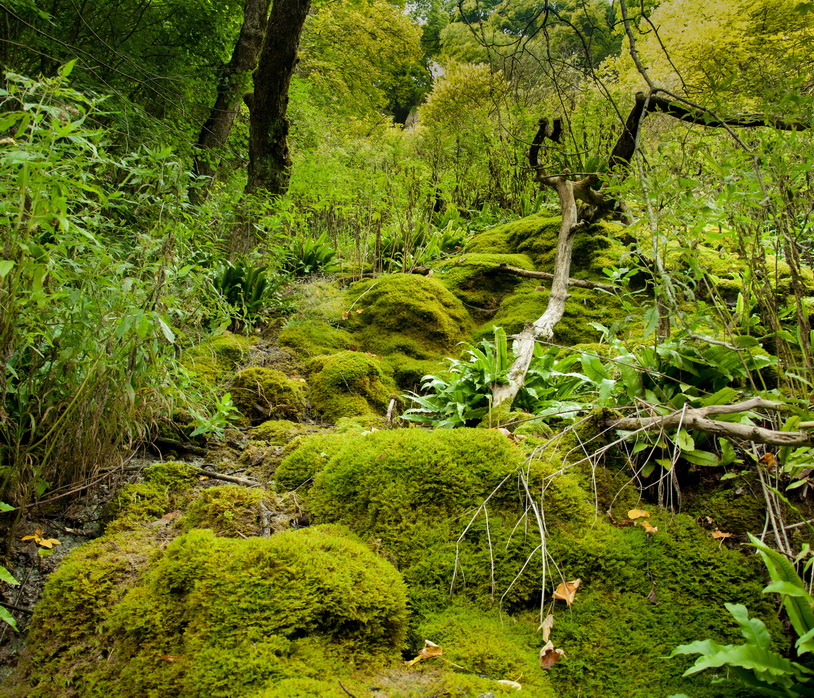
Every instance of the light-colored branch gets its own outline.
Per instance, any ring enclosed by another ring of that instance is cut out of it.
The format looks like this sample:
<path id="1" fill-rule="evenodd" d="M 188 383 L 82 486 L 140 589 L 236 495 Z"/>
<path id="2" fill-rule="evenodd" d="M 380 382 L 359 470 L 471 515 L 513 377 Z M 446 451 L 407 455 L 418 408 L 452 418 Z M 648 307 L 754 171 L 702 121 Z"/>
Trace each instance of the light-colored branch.
<path id="1" fill-rule="evenodd" d="M 553 280 L 555 276 L 554 274 L 547 272 L 531 271 L 502 264 L 496 269 L 503 271 L 519 276 L 527 278 Z M 582 288 L 595 289 L 600 289 L 608 291 L 614 291 L 614 286 L 599 282 L 569 278 L 568 285 Z"/>
<path id="2" fill-rule="evenodd" d="M 761 427 L 714 420 L 710 416 L 742 413 L 755 409 L 781 410 L 785 406 L 781 403 L 768 401 L 761 398 L 752 399 L 731 405 L 717 405 L 679 410 L 667 415 L 638 418 L 625 418 L 611 421 L 607 425 L 619 430 L 628 431 L 675 429 L 681 427 L 733 439 L 780 446 L 801 446 L 814 444 L 814 432 L 782 432 Z"/>

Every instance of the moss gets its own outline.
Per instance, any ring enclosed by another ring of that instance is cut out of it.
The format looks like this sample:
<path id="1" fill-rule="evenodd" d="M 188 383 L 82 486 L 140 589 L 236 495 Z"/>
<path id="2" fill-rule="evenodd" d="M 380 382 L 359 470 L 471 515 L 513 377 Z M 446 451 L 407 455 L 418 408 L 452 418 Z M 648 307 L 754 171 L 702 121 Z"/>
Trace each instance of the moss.
<path id="1" fill-rule="evenodd" d="M 462 340 L 467 338 L 472 328 L 471 320 L 463 304 L 439 282 L 430 277 L 405 274 L 394 274 L 374 280 L 352 284 L 348 292 L 349 304 L 355 304 L 347 319 L 347 329 L 354 334 L 361 349 L 383 354 L 397 351 L 418 358 L 426 358 L 426 353 L 439 354 L 451 351 Z"/>
<path id="2" fill-rule="evenodd" d="M 290 378 L 283 373 L 273 369 L 258 367 L 252 367 L 239 371 L 235 376 L 232 383 L 232 398 L 235 405 L 242 413 L 256 423 L 270 419 L 288 419 L 301 420 L 305 413 L 305 397 L 306 387 L 303 381 Z"/>
<path id="3" fill-rule="evenodd" d="M 298 490 L 305 486 L 310 486 L 316 473 L 322 470 L 332 455 L 352 440 L 352 437 L 333 434 L 321 434 L 308 437 L 301 437 L 290 443 L 286 448 L 286 452 L 275 474 L 276 489 L 289 491 Z"/>
<path id="4" fill-rule="evenodd" d="M 139 696 L 251 696 L 287 680 L 348 674 L 354 665 L 396 657 L 405 635 L 406 603 L 404 584 L 393 566 L 337 529 L 318 527 L 261 538 L 241 539 L 217 538 L 211 531 L 191 530 L 161 550 L 154 545 L 148 571 L 143 560 L 133 558 L 139 549 L 125 536 L 98 541 L 79 549 L 50 579 L 31 632 L 30 652 L 13 677 L 15 691 L 26 696 L 80 695 Z"/>
<path id="5" fill-rule="evenodd" d="M 447 660 L 460 667 L 467 673 L 489 677 L 494 680 L 508 680 L 520 683 L 529 694 L 540 698 L 557 696 L 539 666 L 540 635 L 537 631 L 539 621 L 524 620 L 503 616 L 497 613 L 484 613 L 483 609 L 454 605 L 449 608 L 422 621 L 417 628 L 416 638 L 426 638 L 441 646 Z"/>
<path id="6" fill-rule="evenodd" d="M 247 360 L 253 340 L 246 337 L 228 332 L 224 333 L 187 350 L 182 361 L 185 366 L 194 372 L 201 381 L 209 385 L 215 385 L 219 383 L 230 374 L 234 372 L 238 366 Z"/>
<path id="7" fill-rule="evenodd" d="M 383 357 L 383 362 L 388 368 L 397 386 L 404 391 L 418 391 L 420 387 L 423 377 L 429 374 L 437 374 L 443 372 L 448 366 L 441 355 L 431 358 L 415 358 L 402 353 L 395 353 Z"/>
<path id="8" fill-rule="evenodd" d="M 261 691 L 253 696 L 253 698 L 347 698 L 348 693 L 341 688 L 336 681 L 331 682 L 315 679 L 298 678 L 294 679 L 285 679 L 272 688 Z"/>
<path id="9" fill-rule="evenodd" d="M 623 318 L 621 302 L 615 297 L 597 290 L 571 287 L 562 319 L 554 328 L 554 341 L 565 346 L 595 341 L 599 332 L 588 324 L 594 322 L 608 326 L 615 321 Z M 475 335 L 476 339 L 491 338 L 496 326 L 502 326 L 508 335 L 519 333 L 527 322 L 533 322 L 545 312 L 548 304 L 549 290 L 536 292 L 518 293 L 507 298 L 498 310 L 492 321 L 482 326 Z"/>
<path id="10" fill-rule="evenodd" d="M 466 253 L 524 254 L 529 256 L 537 269 L 552 272 L 561 218 L 542 215 L 534 215 L 496 227 L 478 235 L 467 245 Z M 624 250 L 616 238 L 623 230 L 621 225 L 605 221 L 600 221 L 575 234 L 573 247 L 571 276 L 577 278 L 600 278 L 602 269 L 616 265 Z"/>
<path id="11" fill-rule="evenodd" d="M 302 451 L 294 451 L 279 468 L 311 475 L 314 483 L 305 500 L 315 520 L 342 522 L 367 540 L 375 541 L 382 553 L 394 559 L 409 581 L 413 606 L 424 609 L 446 605 L 455 567 L 456 541 L 476 509 L 500 482 L 521 465 L 522 452 L 497 431 L 468 429 L 429 431 L 418 429 L 399 429 L 369 433 L 363 436 L 344 435 L 305 440 Z M 460 545 L 458 590 L 469 596 L 489 596 L 490 578 L 489 548 L 483 546 L 488 536 L 483 515 L 472 526 L 471 537 Z M 513 557 L 518 569 L 526 542 L 521 536 L 509 550 L 500 549 L 510 533 L 503 528 L 501 509 L 513 495 L 509 486 L 494 495 L 488 519 L 493 532 L 500 528 L 502 537 L 494 537 L 495 555 L 502 560 Z M 499 571 L 500 583 L 508 584 L 516 570 L 509 562 Z"/>
<path id="12" fill-rule="evenodd" d="M 293 422 L 286 420 L 268 420 L 253 428 L 249 432 L 250 438 L 260 441 L 264 441 L 276 446 L 283 446 L 298 436 L 314 431 L 314 427 Z"/>
<path id="13" fill-rule="evenodd" d="M 261 503 L 266 496 L 265 490 L 234 485 L 225 485 L 207 488 L 189 505 L 184 522 L 186 528 L 207 528 L 213 530 L 217 535 L 234 537 L 240 535 L 246 536 L 259 535 L 261 531 Z"/>
<path id="14" fill-rule="evenodd" d="M 308 368 L 311 373 L 309 380 L 309 398 L 318 414 L 324 419 L 333 422 L 341 418 L 372 414 L 381 415 L 385 413 L 391 396 L 391 391 L 381 367 L 380 360 L 364 353 L 347 351 L 328 356 L 317 357 L 309 363 Z"/>
<path id="15" fill-rule="evenodd" d="M 346 330 L 334 327 L 324 322 L 305 321 L 297 320 L 288 323 L 280 332 L 278 338 L 279 345 L 293 348 L 299 356 L 306 358 L 333 353 L 349 349 L 353 343 L 352 337 Z"/>
<path id="16" fill-rule="evenodd" d="M 558 693 L 566 698 L 579 695 L 628 696 L 639 698 L 682 692 L 706 698 L 722 695 L 719 687 L 710 687 L 704 678 L 680 678 L 689 662 L 663 660 L 676 645 L 698 639 L 714 638 L 722 642 L 740 642 L 740 633 L 722 603 L 739 601 L 768 623 L 775 637 L 779 637 L 779 624 L 771 611 L 771 600 L 760 592 L 764 583 L 756 560 L 718 546 L 689 516 L 662 514 L 652 508 L 650 522 L 660 530 L 655 534 L 647 534 L 639 527 L 618 528 L 599 522 L 579 535 L 562 535 L 550 528 L 549 550 L 569 578 L 583 579 L 574 604 L 568 609 L 556 604 L 553 638 L 568 656 L 549 672 Z"/>
<path id="17" fill-rule="evenodd" d="M 489 313 L 497 309 L 504 298 L 523 287 L 533 289 L 536 284 L 520 276 L 499 270 L 500 264 L 534 271 L 534 264 L 527 255 L 489 254 L 477 254 L 473 253 L 444 262 L 437 267 L 435 277 L 465 304 L 470 313 L 476 318 L 487 317 Z"/>
<path id="18" fill-rule="evenodd" d="M 190 464 L 179 462 L 167 462 L 155 464 L 145 469 L 143 482 L 127 484 L 119 490 L 106 508 L 106 517 L 114 519 L 105 527 L 108 534 L 134 529 L 145 523 L 162 517 L 186 501 L 188 492 L 195 482 L 197 467 Z"/>

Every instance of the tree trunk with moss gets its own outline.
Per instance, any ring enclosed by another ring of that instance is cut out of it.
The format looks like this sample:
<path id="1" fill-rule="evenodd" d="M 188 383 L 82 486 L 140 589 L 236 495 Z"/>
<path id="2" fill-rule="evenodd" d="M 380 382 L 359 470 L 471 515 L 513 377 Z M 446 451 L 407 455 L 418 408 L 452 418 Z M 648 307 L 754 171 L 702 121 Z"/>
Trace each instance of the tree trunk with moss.
<path id="1" fill-rule="evenodd" d="M 270 0 L 246 0 L 244 7 L 244 20 L 230 61 L 225 68 L 219 82 L 216 100 L 209 117 L 202 127 L 197 140 L 194 162 L 194 172 L 200 177 L 209 179 L 190 191 L 190 197 L 194 204 L 201 204 L 207 196 L 211 180 L 216 173 L 220 152 L 225 145 L 243 100 L 251 73 L 255 68 L 266 32 Z"/>

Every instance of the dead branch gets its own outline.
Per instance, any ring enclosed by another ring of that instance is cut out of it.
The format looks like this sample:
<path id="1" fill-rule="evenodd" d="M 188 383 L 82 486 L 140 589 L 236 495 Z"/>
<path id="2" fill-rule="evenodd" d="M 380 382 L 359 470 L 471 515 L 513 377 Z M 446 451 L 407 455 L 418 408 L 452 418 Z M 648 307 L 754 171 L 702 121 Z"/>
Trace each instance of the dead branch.
<path id="1" fill-rule="evenodd" d="M 781 432 L 756 426 L 713 420 L 710 416 L 742 413 L 755 409 L 781 410 L 785 408 L 784 404 L 768 401 L 758 397 L 730 405 L 714 405 L 701 408 L 690 408 L 679 410 L 667 415 L 609 420 L 607 426 L 624 431 L 642 431 L 667 430 L 681 427 L 736 440 L 780 446 L 797 446 L 814 445 L 814 432 Z"/>
<path id="2" fill-rule="evenodd" d="M 537 279 L 554 280 L 554 274 L 547 272 L 531 271 L 502 264 L 496 269 L 503 271 L 522 277 Z M 600 289 L 608 291 L 613 291 L 614 287 L 610 285 L 599 282 L 569 278 L 568 285 L 584 288 L 595 289 Z"/>

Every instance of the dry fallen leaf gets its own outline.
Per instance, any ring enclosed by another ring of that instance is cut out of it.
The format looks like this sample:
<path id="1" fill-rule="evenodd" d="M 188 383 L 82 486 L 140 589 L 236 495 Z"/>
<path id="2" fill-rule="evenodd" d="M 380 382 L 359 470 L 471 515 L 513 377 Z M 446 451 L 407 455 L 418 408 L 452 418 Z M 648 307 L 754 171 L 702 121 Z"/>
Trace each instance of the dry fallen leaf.
<path id="1" fill-rule="evenodd" d="M 540 667 L 544 670 L 549 670 L 555 665 L 564 654 L 563 650 L 555 648 L 553 644 L 549 641 L 540 651 Z"/>
<path id="2" fill-rule="evenodd" d="M 33 535 L 25 536 L 20 539 L 23 541 L 30 540 L 34 540 L 36 544 L 44 548 L 51 549 L 55 545 L 59 545 L 61 544 L 59 540 L 52 538 L 45 538 L 42 530 L 39 526 Z"/>
<path id="3" fill-rule="evenodd" d="M 553 598 L 566 601 L 567 605 L 570 607 L 574 601 L 575 595 L 581 583 L 581 579 L 577 579 L 572 581 L 561 583 L 557 588 L 553 594 Z"/>
<path id="4" fill-rule="evenodd" d="M 721 539 L 732 538 L 734 534 L 727 532 L 722 532 L 717 529 L 711 532 L 712 538 Z"/>
<path id="5" fill-rule="evenodd" d="M 425 640 L 424 645 L 415 659 L 405 662 L 406 667 L 410 667 L 423 660 L 439 656 L 443 654 L 442 648 L 436 644 L 428 640 Z"/>
<path id="6" fill-rule="evenodd" d="M 181 659 L 181 657 L 172 655 L 169 655 L 159 654 L 158 657 L 163 660 L 169 662 L 174 662 L 180 659 Z"/>
<path id="7" fill-rule="evenodd" d="M 650 522 L 645 520 L 640 522 L 640 524 L 644 529 L 648 533 L 658 533 L 658 528 L 651 525 Z"/>
<path id="8" fill-rule="evenodd" d="M 771 452 L 767 452 L 759 459 L 759 463 L 765 465 L 769 470 L 777 467 L 778 462 L 777 458 L 775 454 Z"/>
<path id="9" fill-rule="evenodd" d="M 630 509 L 627 514 L 629 519 L 633 520 L 641 518 L 645 518 L 650 516 L 650 513 L 648 511 L 640 509 Z"/>
<path id="10" fill-rule="evenodd" d="M 554 622 L 554 618 L 553 614 L 549 614 L 542 623 L 540 627 L 543 633 L 543 639 L 546 644 L 549 640 L 551 631 L 553 627 Z"/>
<path id="11" fill-rule="evenodd" d="M 496 681 L 496 683 L 506 688 L 510 688 L 516 690 L 522 690 L 522 685 L 517 682 L 509 680 L 502 679 Z"/>

